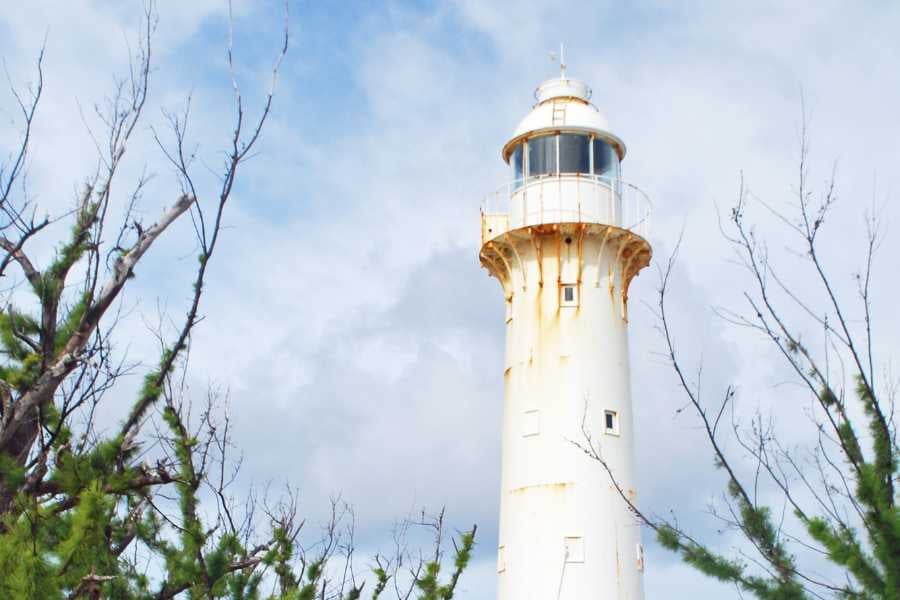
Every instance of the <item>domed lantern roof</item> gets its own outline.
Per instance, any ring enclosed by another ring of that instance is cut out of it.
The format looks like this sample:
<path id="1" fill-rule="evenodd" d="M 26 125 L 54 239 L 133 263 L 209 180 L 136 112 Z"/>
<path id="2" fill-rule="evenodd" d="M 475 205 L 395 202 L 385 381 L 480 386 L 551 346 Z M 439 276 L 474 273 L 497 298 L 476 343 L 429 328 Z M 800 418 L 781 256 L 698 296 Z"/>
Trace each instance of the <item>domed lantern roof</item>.
<path id="1" fill-rule="evenodd" d="M 513 134 L 512 138 L 502 149 L 503 160 L 507 162 L 515 146 L 524 139 L 559 132 L 581 132 L 596 135 L 604 139 L 615 148 L 620 160 L 624 157 L 626 149 L 623 141 L 611 132 L 607 119 L 590 101 L 592 91 L 586 83 L 577 79 L 561 77 L 545 81 L 535 91 L 537 103 L 526 117 L 520 121 Z"/>

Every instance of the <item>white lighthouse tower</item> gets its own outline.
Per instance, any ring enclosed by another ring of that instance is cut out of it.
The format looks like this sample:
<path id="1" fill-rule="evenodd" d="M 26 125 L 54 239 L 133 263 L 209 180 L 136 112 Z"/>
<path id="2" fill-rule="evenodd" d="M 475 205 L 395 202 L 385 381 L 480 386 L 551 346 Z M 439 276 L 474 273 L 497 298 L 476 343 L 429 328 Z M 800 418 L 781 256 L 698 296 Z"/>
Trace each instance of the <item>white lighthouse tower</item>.
<path id="1" fill-rule="evenodd" d="M 498 557 L 498 600 L 642 600 L 643 558 L 639 527 L 601 466 L 574 446 L 589 434 L 626 494 L 634 497 L 633 433 L 627 332 L 629 283 L 652 257 L 647 232 L 650 203 L 641 191 L 621 179 L 621 164 L 626 148 L 591 101 L 587 84 L 567 77 L 563 66 L 561 77 L 543 82 L 535 92 L 537 102 L 502 149 L 502 157 L 512 168 L 512 181 L 487 199 L 482 209 L 481 263 L 501 284 L 506 304 L 505 392 L 502 443 L 502 479 Z"/>

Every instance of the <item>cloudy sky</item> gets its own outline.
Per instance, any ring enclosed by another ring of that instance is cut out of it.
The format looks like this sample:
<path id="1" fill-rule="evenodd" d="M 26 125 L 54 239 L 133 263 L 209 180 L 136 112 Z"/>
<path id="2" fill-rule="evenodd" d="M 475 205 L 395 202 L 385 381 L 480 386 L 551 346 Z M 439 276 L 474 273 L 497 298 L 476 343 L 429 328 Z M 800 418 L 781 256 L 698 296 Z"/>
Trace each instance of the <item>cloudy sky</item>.
<path id="1" fill-rule="evenodd" d="M 392 523 L 419 507 L 446 508 L 455 528 L 479 523 L 480 545 L 459 597 L 475 600 L 493 598 L 499 476 L 499 434 L 502 391 L 503 305 L 499 286 L 478 266 L 479 203 L 508 177 L 498 152 L 529 107 L 536 84 L 556 73 L 547 53 L 566 42 L 570 75 L 586 79 L 615 133 L 629 145 L 624 177 L 647 192 L 655 205 L 652 240 L 657 257 L 666 257 L 683 229 L 684 242 L 672 296 L 673 321 L 688 365 L 704 364 L 704 387 L 713 396 L 727 382 L 739 384 L 739 412 L 779 410 L 800 396 L 770 348 L 754 336 L 728 328 L 713 314 L 713 307 L 741 308 L 741 292 L 749 285 L 717 227 L 717 207 L 727 212 L 743 177 L 754 194 L 789 211 L 796 183 L 801 97 L 805 98 L 812 152 L 811 181 L 819 186 L 837 164 L 839 197 L 825 249 L 836 279 L 848 289 L 862 256 L 863 213 L 875 203 L 890 224 L 900 145 L 899 8 L 883 3 L 571 2 L 461 0 L 446 2 L 290 2 L 291 50 L 282 67 L 273 115 L 233 197 L 193 345 L 191 378 L 198 393 L 212 382 L 227 388 L 244 458 L 243 485 L 288 481 L 300 488 L 306 513 L 321 516 L 330 494 L 340 493 L 355 506 L 362 552 L 389 548 Z M 43 38 L 47 36 L 45 100 L 40 110 L 30 171 L 31 192 L 51 215 L 66 209 L 95 158 L 81 115 L 109 91 L 114 73 L 122 71 L 142 13 L 139 1 L 7 2 L 0 13 L 0 53 L 15 85 L 27 85 Z M 666 365 L 651 310 L 658 274 L 651 267 L 632 285 L 632 353 L 641 503 L 652 513 L 669 514 L 724 551 L 734 544 L 704 513 L 723 487 L 696 425 Z M 156 176 L 141 206 L 148 221 L 175 198 L 175 178 L 152 144 L 150 125 L 162 125 L 161 108 L 176 109 L 193 94 L 191 132 L 204 162 L 216 166 L 228 139 L 232 105 L 225 59 L 227 6 L 221 0 L 160 1 L 150 108 L 119 185 L 122 198 L 144 165 Z M 182 223 L 147 259 L 125 300 L 131 311 L 129 354 L 152 362 L 154 348 L 139 335 L 162 307 L 177 319 L 187 304 L 194 253 L 188 223 Z M 235 39 L 239 76 L 248 102 L 259 102 L 278 43 L 282 17 L 279 2 L 236 2 Z M 680 564 L 647 536 L 647 598 L 736 598 L 734 590 L 711 583 Z M 882 364 L 889 364 L 899 320 L 894 311 L 897 242 L 888 237 L 879 256 L 875 314 L 881 324 L 875 346 Z M 755 211 L 774 252 L 783 252 L 786 273 L 805 283 L 787 231 Z M 11 147 L 17 125 L 11 95 L 0 93 L 0 146 Z M 785 435 L 802 440 L 797 414 L 779 414 Z"/>

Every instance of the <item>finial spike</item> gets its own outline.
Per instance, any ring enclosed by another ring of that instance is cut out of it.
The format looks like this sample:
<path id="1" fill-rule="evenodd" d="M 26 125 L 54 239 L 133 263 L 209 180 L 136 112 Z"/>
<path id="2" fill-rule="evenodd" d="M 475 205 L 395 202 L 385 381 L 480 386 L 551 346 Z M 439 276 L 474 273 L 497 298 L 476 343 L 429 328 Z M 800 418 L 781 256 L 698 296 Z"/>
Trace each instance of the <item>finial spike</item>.
<path id="1" fill-rule="evenodd" d="M 560 63 L 560 71 L 561 79 L 565 79 L 566 77 L 565 47 L 561 41 L 560 46 L 560 53 L 559 57 Z"/>

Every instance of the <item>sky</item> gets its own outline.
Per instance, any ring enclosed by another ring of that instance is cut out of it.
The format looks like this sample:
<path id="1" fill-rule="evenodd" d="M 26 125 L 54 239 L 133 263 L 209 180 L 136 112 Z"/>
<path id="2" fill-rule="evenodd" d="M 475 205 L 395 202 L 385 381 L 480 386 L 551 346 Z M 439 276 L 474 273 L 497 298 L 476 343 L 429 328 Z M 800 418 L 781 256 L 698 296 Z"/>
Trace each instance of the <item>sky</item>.
<path id="1" fill-rule="evenodd" d="M 864 214 L 875 206 L 888 226 L 899 214 L 892 202 L 900 156 L 900 73 L 894 61 L 900 50 L 900 7 L 878 2 L 505 2 L 460 0 L 444 2 L 289 2 L 290 52 L 281 67 L 273 110 L 254 158 L 245 164 L 230 205 L 191 350 L 190 384 L 199 395 L 211 384 L 228 390 L 236 444 L 244 451 L 240 486 L 294 484 L 310 519 L 324 518 L 330 495 L 339 494 L 355 507 L 360 552 L 390 548 L 392 523 L 421 508 L 446 510 L 453 528 L 479 524 L 479 545 L 458 597 L 479 600 L 494 598 L 504 333 L 501 289 L 478 264 L 480 201 L 510 177 L 499 151 L 533 103 L 533 88 L 557 72 L 547 53 L 566 42 L 569 73 L 593 87 L 593 100 L 628 147 L 623 176 L 648 194 L 653 203 L 654 262 L 632 283 L 630 317 L 636 447 L 641 505 L 653 514 L 670 515 L 724 552 L 737 543 L 706 511 L 720 499 L 724 482 L 664 358 L 654 313 L 659 266 L 683 236 L 670 305 L 678 345 L 693 373 L 702 362 L 702 386 L 713 399 L 728 384 L 738 385 L 737 415 L 774 414 L 786 440 L 804 443 L 804 397 L 767 343 L 718 319 L 715 308 L 744 309 L 742 293 L 750 284 L 719 228 L 743 181 L 755 196 L 787 211 L 795 200 L 801 123 L 806 112 L 811 152 L 810 180 L 818 189 L 834 171 L 839 195 L 823 251 L 841 290 L 852 292 L 852 277 L 863 257 Z M 85 123 L 127 63 L 127 44 L 140 26 L 141 2 L 102 1 L 7 3 L 0 12 L 0 55 L 15 86 L 33 81 L 35 58 L 46 35 L 45 94 L 38 116 L 29 171 L 30 191 L 50 215 L 66 211 L 95 159 Z M 202 163 L 216 169 L 228 140 L 233 103 L 226 63 L 227 4 L 221 0 L 160 1 L 150 106 L 129 152 L 118 192 L 123 199 L 142 168 L 155 175 L 140 208 L 149 221 L 177 197 L 176 178 L 153 143 L 151 126 L 165 127 L 161 111 L 178 109 L 191 94 L 191 133 Z M 124 299 L 129 315 L 121 343 L 132 358 L 152 364 L 156 350 L 145 329 L 163 311 L 176 320 L 188 306 L 194 250 L 187 222 L 177 224 L 143 262 Z M 284 16 L 280 2 L 242 0 L 233 5 L 237 72 L 248 107 L 261 106 Z M 663 551 L 645 532 L 647 598 L 737 598 L 735 590 L 709 581 Z M 875 309 L 878 364 L 889 367 L 898 328 L 895 236 L 886 236 L 876 262 Z M 750 213 L 798 288 L 821 300 L 786 229 L 756 203 Z M 18 127 L 11 95 L 0 92 L 0 147 L 8 153 Z M 104 418 L 114 424 L 128 404 L 107 406 Z M 35 254 L 47 260 L 54 246 L 37 244 Z"/>

